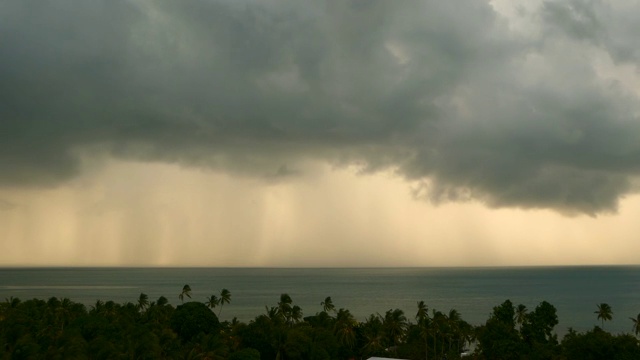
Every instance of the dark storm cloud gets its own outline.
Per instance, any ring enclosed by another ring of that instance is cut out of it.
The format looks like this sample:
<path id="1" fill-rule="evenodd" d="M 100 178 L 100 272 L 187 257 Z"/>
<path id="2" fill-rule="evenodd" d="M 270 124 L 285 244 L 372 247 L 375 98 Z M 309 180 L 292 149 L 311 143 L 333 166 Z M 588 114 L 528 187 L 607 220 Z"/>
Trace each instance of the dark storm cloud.
<path id="1" fill-rule="evenodd" d="M 545 30 L 540 37 L 524 39 L 511 33 L 505 21 L 485 1 L 439 2 L 339 1 L 304 3 L 292 1 L 121 1 L 79 2 L 4 1 L 0 5 L 0 101 L 0 183 L 50 185 L 72 178 L 80 169 L 80 158 L 90 152 L 106 152 L 122 158 L 211 167 L 272 178 L 285 178 L 298 173 L 298 164 L 308 159 L 363 165 L 368 172 L 391 167 L 410 180 L 431 179 L 419 193 L 435 201 L 477 198 L 492 206 L 538 207 L 591 213 L 614 209 L 619 198 L 632 190 L 630 183 L 640 166 L 640 132 L 637 96 L 599 79 L 588 59 L 580 58 L 586 44 L 623 62 L 635 59 L 633 22 L 611 25 L 625 13 L 609 11 L 598 2 L 545 2 L 540 11 Z M 576 47 L 576 55 L 554 46 L 559 40 Z"/>

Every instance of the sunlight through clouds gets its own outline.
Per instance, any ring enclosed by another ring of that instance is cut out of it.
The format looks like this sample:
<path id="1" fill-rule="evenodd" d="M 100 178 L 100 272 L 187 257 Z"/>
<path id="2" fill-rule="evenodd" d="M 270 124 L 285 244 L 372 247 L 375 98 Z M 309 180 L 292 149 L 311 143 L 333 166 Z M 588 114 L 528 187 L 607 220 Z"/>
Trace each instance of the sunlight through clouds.
<path id="1" fill-rule="evenodd" d="M 112 161 L 99 172 L 88 174 L 60 188 L 7 194 L 17 204 L 11 215 L 0 217 L 1 237 L 15 239 L 15 246 L 5 247 L 0 256 L 0 262 L 9 265 L 152 265 L 175 266 L 187 263 L 197 266 L 444 266 L 633 263 L 633 254 L 640 250 L 633 231 L 638 230 L 634 218 L 640 209 L 640 200 L 637 196 L 626 199 L 617 215 L 566 217 L 547 210 L 490 209 L 476 202 L 435 205 L 413 199 L 408 184 L 390 172 L 362 176 L 355 167 L 334 168 L 316 163 L 317 174 L 311 179 L 297 178 L 281 184 L 247 178 L 233 178 L 221 173 L 184 168 L 175 165 Z"/>

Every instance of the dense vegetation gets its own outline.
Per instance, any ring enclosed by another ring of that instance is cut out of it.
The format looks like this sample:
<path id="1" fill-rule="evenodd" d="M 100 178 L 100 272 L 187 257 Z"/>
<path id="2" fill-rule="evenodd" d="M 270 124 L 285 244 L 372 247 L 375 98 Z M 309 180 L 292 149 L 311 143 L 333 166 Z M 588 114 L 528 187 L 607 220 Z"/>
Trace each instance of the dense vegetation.
<path id="1" fill-rule="evenodd" d="M 24 301 L 12 298 L 0 304 L 0 359 L 229 359 L 233 360 L 284 359 L 363 359 L 373 356 L 381 356 L 412 359 L 459 359 L 472 343 L 476 350 L 463 356 L 472 359 L 640 359 L 640 344 L 632 334 L 611 334 L 603 330 L 605 321 L 612 319 L 613 313 L 609 304 L 599 304 L 595 313 L 603 326 L 583 333 L 570 330 L 560 342 L 553 329 L 558 323 L 555 306 L 543 301 L 531 312 L 523 305 L 516 306 L 508 300 L 496 307 L 484 325 L 475 327 L 464 321 L 456 310 L 445 312 L 430 310 L 424 302 L 418 302 L 415 316 L 409 316 L 399 309 L 391 309 L 383 314 L 370 315 L 364 322 L 358 322 L 347 309 L 336 309 L 329 296 L 320 303 L 324 310 L 311 316 L 303 317 L 302 309 L 294 303 L 289 295 L 283 293 L 276 305 L 265 309 L 265 313 L 245 324 L 236 320 L 221 322 L 217 319 L 223 306 L 231 302 L 231 294 L 224 288 L 219 296 L 213 295 L 204 302 L 191 301 L 191 288 L 186 284 L 179 296 L 182 304 L 174 308 L 164 296 L 152 302 L 142 293 L 135 303 L 116 304 L 112 301 L 98 301 L 89 309 L 68 299 L 51 298 L 47 301 L 36 299 Z M 634 335 L 640 333 L 640 314 L 632 322 Z"/>

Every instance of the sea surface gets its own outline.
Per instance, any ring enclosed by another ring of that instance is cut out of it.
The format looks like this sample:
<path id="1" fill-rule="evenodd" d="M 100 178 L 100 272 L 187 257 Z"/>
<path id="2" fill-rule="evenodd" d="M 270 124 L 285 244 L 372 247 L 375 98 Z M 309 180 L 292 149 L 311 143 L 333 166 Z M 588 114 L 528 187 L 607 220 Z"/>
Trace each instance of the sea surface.
<path id="1" fill-rule="evenodd" d="M 221 320 L 228 320 L 234 317 L 246 322 L 265 312 L 265 306 L 276 306 L 281 293 L 287 293 L 303 310 L 304 316 L 312 315 L 322 310 L 320 303 L 330 295 L 336 308 L 347 308 L 360 321 L 370 315 L 397 308 L 404 310 L 407 318 L 413 320 L 417 309 L 417 302 L 423 300 L 430 308 L 445 312 L 456 308 L 461 314 L 463 319 L 475 325 L 484 324 L 494 307 L 509 299 L 516 305 L 524 304 L 532 311 L 541 301 L 548 301 L 558 309 L 559 324 L 555 331 L 562 337 L 570 326 L 579 331 L 589 330 L 600 323 L 596 318 L 597 303 L 608 303 L 613 308 L 613 320 L 604 324 L 605 330 L 615 333 L 630 333 L 632 323 L 629 317 L 636 317 L 640 311 L 640 266 L 589 266 L 582 267 L 444 268 L 0 268 L 0 302 L 13 296 L 25 300 L 35 298 L 65 297 L 84 304 L 90 309 L 97 299 L 120 303 L 136 301 L 140 293 L 146 293 L 152 301 L 163 295 L 174 305 L 181 304 L 178 296 L 184 284 L 189 284 L 192 290 L 192 301 L 205 301 L 209 295 L 219 295 L 221 289 L 226 288 L 232 293 L 231 303 L 221 309 Z"/>

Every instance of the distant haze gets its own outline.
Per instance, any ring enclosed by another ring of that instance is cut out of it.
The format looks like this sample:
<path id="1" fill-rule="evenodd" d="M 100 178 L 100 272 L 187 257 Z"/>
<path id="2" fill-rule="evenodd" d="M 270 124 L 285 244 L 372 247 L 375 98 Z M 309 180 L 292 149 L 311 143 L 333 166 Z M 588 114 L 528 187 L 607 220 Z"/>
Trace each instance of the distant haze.
<path id="1" fill-rule="evenodd" d="M 616 264 L 637 263 L 640 204 L 640 72 L 639 3 L 630 1 L 320 1 L 238 0 L 42 2 L 7 0 L 0 5 L 0 265 L 337 266 L 430 266 Z"/>

